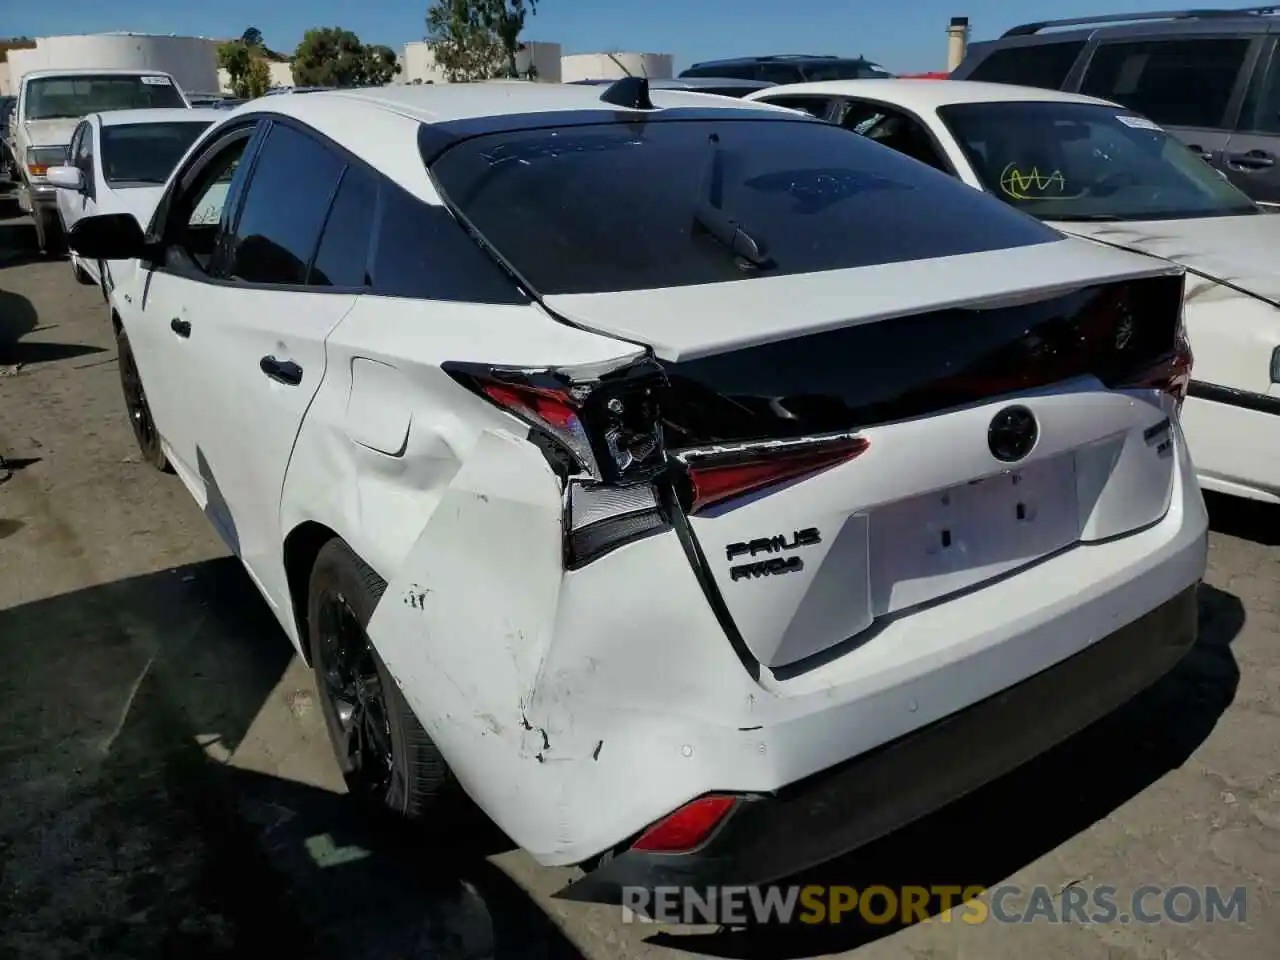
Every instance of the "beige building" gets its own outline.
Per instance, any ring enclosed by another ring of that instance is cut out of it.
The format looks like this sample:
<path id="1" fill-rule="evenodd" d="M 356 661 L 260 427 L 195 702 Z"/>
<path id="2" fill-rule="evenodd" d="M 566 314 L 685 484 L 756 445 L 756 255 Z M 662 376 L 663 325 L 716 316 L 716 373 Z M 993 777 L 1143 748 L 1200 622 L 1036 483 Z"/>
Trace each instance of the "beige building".
<path id="1" fill-rule="evenodd" d="M 674 55 L 660 53 L 604 52 L 568 55 L 561 59 L 561 80 L 566 83 L 583 80 L 618 79 L 629 76 L 644 77 L 651 79 L 668 79 L 674 76 Z"/>

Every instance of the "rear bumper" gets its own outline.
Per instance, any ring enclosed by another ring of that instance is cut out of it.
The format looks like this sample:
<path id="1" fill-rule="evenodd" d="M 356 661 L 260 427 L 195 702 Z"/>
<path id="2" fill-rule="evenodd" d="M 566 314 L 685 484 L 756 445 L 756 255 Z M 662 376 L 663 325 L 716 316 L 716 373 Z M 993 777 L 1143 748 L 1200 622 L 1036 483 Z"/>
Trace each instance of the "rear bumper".
<path id="1" fill-rule="evenodd" d="M 1119 707 L 1168 672 L 1194 644 L 1197 634 L 1197 588 L 1192 586 L 1149 613 L 1075 655 L 994 696 L 844 764 L 766 796 L 747 796 L 700 849 L 684 854 L 621 853 L 556 895 L 567 900 L 623 904 L 625 888 L 698 887 L 762 884 L 783 878 L 866 844 L 932 812 L 1021 765 Z"/>
<path id="2" fill-rule="evenodd" d="M 1254 394 L 1244 394 L 1213 388 L 1212 399 L 1196 395 L 1195 387 L 1186 401 L 1180 419 L 1202 487 L 1215 492 L 1273 503 L 1280 503 L 1280 397 Z"/>

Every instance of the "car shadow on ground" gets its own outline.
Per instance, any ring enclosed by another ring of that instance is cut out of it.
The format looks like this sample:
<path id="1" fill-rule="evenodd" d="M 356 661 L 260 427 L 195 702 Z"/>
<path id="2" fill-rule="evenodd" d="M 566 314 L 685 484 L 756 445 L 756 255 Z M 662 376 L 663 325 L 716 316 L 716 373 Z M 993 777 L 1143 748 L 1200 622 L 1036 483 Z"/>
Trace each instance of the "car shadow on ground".
<path id="1" fill-rule="evenodd" d="M 1210 525 L 1214 531 L 1230 536 L 1251 541 L 1263 546 L 1280 546 L 1280 506 L 1238 497 L 1233 497 L 1205 491 L 1204 497 L 1210 517 Z"/>
<path id="2" fill-rule="evenodd" d="M 310 785 L 237 768 L 225 759 L 246 742 L 288 751 L 288 729 L 252 727 L 282 703 L 299 668 L 286 638 L 236 560 L 222 559 L 94 587 L 0 611 L 0 639 L 7 661 L 0 683 L 0 956 L 37 960 L 92 955 L 97 958 L 290 956 L 358 960 L 494 957 L 570 958 L 579 955 L 540 908 L 483 854 L 504 840 L 473 807 L 474 823 L 451 830 L 452 843 L 360 815 L 352 798 Z"/>
<path id="3" fill-rule="evenodd" d="M 105 352 L 102 348 L 85 344 L 64 344 L 25 339 L 40 328 L 38 314 L 30 299 L 11 291 L 0 289 L 0 367 L 24 367 L 34 364 Z"/>
<path id="4" fill-rule="evenodd" d="M 1244 625 L 1245 611 L 1238 598 L 1203 584 L 1200 599 L 1200 636 L 1196 645 L 1172 672 L 1126 705 L 1034 761 L 931 816 L 847 856 L 784 882 L 797 885 L 850 886 L 860 890 L 879 884 L 898 891 L 906 887 L 992 887 L 1102 819 L 1189 758 L 1234 699 L 1240 674 L 1230 645 Z M 751 924 L 746 927 L 688 934 L 663 931 L 647 937 L 648 942 L 710 956 L 777 960 L 841 953 L 903 930 L 903 923 L 868 924 L 854 911 L 837 924 Z M 940 896 L 927 905 L 930 918 L 944 911 Z"/>
<path id="5" fill-rule="evenodd" d="M 35 225 L 17 207 L 16 201 L 6 203 L 6 198 L 0 196 L 0 222 L 0 235 L 0 268 L 12 267 L 54 259 L 53 257 L 43 255 L 39 250 Z M 22 217 L 16 221 L 9 218 Z"/>

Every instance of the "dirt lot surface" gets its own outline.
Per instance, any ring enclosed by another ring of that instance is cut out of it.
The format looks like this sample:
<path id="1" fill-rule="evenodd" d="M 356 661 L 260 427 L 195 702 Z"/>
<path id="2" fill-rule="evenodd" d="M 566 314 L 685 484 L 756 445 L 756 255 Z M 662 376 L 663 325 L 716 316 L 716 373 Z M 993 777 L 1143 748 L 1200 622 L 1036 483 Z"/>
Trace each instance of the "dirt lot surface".
<path id="1" fill-rule="evenodd" d="M 1037 762 L 924 822 L 801 879 L 801 883 L 866 884 L 1114 886 L 1122 899 L 1143 884 L 1246 887 L 1247 905 L 1243 922 L 1081 925 L 943 922 L 943 917 L 906 928 L 865 925 L 755 929 L 665 928 L 622 923 L 620 912 L 551 901 L 570 872 L 539 868 L 477 820 L 455 845 L 375 832 L 352 813 L 324 739 L 309 673 L 178 480 L 140 464 L 123 413 L 113 341 L 100 294 L 74 282 L 67 262 L 35 259 L 26 222 L 0 219 L 0 450 L 13 468 L 0 487 L 0 953 L 12 958 L 197 958 L 283 955 L 295 958 L 631 957 L 687 954 L 781 958 L 847 953 L 866 958 L 1183 958 L 1241 960 L 1280 956 L 1280 522 L 1268 511 L 1216 500 L 1200 644 L 1174 673 L 1133 703 Z"/>

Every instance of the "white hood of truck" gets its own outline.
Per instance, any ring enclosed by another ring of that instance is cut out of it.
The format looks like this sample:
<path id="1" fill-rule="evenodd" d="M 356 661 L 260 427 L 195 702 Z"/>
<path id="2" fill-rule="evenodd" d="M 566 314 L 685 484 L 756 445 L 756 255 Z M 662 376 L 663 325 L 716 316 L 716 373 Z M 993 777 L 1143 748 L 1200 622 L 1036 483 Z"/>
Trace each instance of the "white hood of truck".
<path id="1" fill-rule="evenodd" d="M 1280 244 L 1280 214 L 1260 214 L 1253 216 L 1242 216 L 1116 223 L 1051 222 L 1051 226 L 1065 232 L 1173 261 L 1213 280 L 1224 282 L 1280 307 L 1280 262 L 1276 259 Z"/>
<path id="2" fill-rule="evenodd" d="M 74 118 L 65 119 L 60 118 L 56 119 L 26 121 L 23 125 L 28 146 L 64 146 L 69 144 L 73 133 L 80 121 Z"/>
<path id="3" fill-rule="evenodd" d="M 663 360 L 679 361 L 863 323 L 962 306 L 1001 306 L 1019 300 L 1034 301 L 1092 284 L 1181 271 L 1166 262 L 1069 237 L 1029 246 L 948 257 L 829 271 L 708 284 L 608 293 L 553 295 L 543 298 L 547 307 L 578 326 L 621 339 L 648 345 Z"/>

